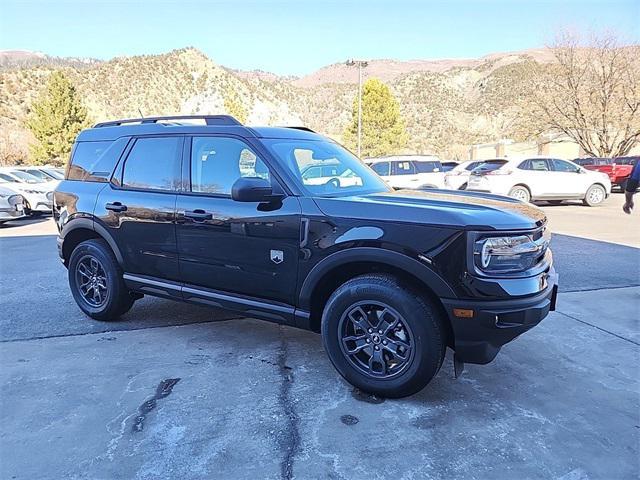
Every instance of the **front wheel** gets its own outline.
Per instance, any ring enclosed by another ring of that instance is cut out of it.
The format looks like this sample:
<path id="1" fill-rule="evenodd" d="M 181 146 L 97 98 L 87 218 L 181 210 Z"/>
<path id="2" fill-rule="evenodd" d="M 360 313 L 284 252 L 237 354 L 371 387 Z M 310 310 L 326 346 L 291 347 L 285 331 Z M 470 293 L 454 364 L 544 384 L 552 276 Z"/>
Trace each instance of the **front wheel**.
<path id="1" fill-rule="evenodd" d="M 97 320 L 114 320 L 129 310 L 136 299 L 128 290 L 124 282 L 121 270 L 113 253 L 107 243 L 97 238 L 80 243 L 73 251 L 69 260 L 68 276 L 70 288 L 75 301 L 84 313 Z"/>
<path id="2" fill-rule="evenodd" d="M 361 390 L 384 397 L 398 398 L 413 394 L 424 388 L 440 369 L 444 357 L 446 345 L 440 312 L 431 302 L 402 285 L 393 277 L 388 275 L 370 274 L 360 276 L 347 281 L 332 294 L 325 307 L 322 319 L 322 334 L 324 347 L 331 361 L 340 374 L 350 383 Z"/>
<path id="3" fill-rule="evenodd" d="M 598 206 L 603 202 L 606 197 L 606 192 L 604 188 L 600 185 L 594 183 L 587 191 L 585 197 L 583 201 L 584 204 L 591 207 Z"/>

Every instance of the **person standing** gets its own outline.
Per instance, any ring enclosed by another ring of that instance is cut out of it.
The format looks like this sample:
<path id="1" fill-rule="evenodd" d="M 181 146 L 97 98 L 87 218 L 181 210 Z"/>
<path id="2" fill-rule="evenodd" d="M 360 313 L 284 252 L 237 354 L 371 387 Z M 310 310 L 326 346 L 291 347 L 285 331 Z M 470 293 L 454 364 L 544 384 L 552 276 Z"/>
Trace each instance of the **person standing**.
<path id="1" fill-rule="evenodd" d="M 628 214 L 630 214 L 634 207 L 633 197 L 637 189 L 640 182 L 640 161 L 636 161 L 629 178 L 627 179 L 625 189 L 625 202 L 623 206 L 623 211 Z"/>

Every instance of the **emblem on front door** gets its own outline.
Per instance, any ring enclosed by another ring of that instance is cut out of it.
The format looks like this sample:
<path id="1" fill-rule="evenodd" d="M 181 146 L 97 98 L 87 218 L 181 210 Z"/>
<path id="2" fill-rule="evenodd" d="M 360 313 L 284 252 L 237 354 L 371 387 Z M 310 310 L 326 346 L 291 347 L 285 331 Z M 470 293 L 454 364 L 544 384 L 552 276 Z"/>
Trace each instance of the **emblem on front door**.
<path id="1" fill-rule="evenodd" d="M 282 263 L 284 259 L 284 255 L 283 251 L 279 250 L 270 250 L 270 254 L 271 262 L 272 260 L 275 264 L 279 264 Z"/>

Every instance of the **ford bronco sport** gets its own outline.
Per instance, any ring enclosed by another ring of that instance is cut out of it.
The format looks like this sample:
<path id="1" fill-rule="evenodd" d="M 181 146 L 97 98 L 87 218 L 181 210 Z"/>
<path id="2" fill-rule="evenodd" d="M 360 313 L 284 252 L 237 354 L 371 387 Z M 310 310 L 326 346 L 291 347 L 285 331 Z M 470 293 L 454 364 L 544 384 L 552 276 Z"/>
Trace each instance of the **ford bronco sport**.
<path id="1" fill-rule="evenodd" d="M 557 286 L 544 214 L 534 206 L 506 197 L 458 191 L 395 191 L 342 146 L 306 128 L 245 127 L 229 116 L 145 118 L 101 123 L 78 134 L 64 180 L 55 191 L 54 217 L 59 231 L 58 246 L 74 299 L 85 314 L 99 320 L 112 320 L 128 311 L 140 296 L 150 295 L 239 311 L 248 316 L 320 332 L 327 354 L 341 376 L 363 391 L 389 397 L 402 397 L 420 391 L 440 369 L 447 346 L 455 350 L 454 365 L 459 372 L 465 362 L 485 364 L 492 360 L 502 346 L 539 323 L 554 308 Z M 324 164 L 337 175 L 327 174 L 304 176 L 300 173 Z"/>

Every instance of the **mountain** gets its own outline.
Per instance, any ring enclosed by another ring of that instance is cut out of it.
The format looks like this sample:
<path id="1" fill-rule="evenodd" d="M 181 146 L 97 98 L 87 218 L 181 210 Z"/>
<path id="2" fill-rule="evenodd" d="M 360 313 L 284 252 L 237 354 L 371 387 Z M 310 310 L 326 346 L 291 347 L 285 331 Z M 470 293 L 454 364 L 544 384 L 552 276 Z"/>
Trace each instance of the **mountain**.
<path id="1" fill-rule="evenodd" d="M 19 51 L 0 52 L 0 159 L 4 148 L 17 149 L 24 154 L 30 136 L 23 126 L 31 104 L 45 85 L 48 75 L 55 70 L 63 70 L 75 85 L 93 121 L 116 118 L 172 114 L 210 114 L 231 112 L 251 124 L 288 125 L 305 125 L 339 140 L 350 118 L 353 100 L 357 92 L 357 69 L 343 64 L 330 65 L 303 77 L 284 77 L 261 71 L 240 71 L 224 68 L 195 48 L 185 48 L 164 54 L 114 58 L 108 61 L 56 58 L 39 53 Z M 489 55 L 476 59 L 458 59 L 401 61 L 395 60 L 371 60 L 364 71 L 365 78 L 378 77 L 389 85 L 399 102 L 411 137 L 407 150 L 412 152 L 437 153 L 448 157 L 465 155 L 469 144 L 505 137 L 520 138 L 526 133 L 518 121 L 518 108 L 527 100 L 530 69 L 551 62 L 551 54 L 545 49 Z"/>

